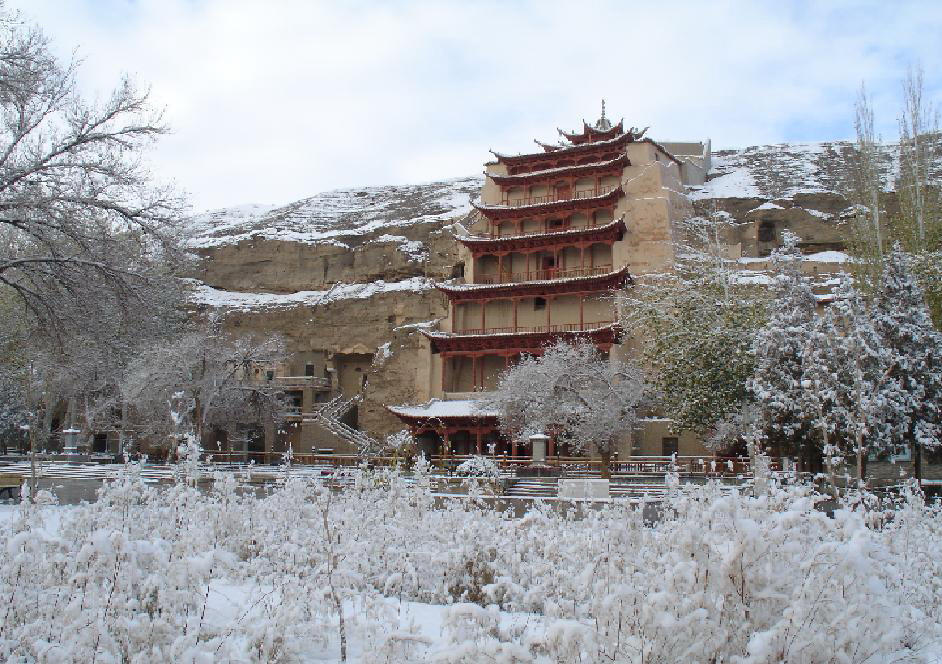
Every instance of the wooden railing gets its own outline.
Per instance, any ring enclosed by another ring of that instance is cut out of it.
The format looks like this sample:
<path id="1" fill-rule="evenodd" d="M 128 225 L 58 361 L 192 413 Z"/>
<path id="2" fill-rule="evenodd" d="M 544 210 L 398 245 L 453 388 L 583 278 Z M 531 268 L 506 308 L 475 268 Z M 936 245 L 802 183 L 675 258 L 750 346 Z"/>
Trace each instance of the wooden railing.
<path id="1" fill-rule="evenodd" d="M 615 322 L 607 319 L 606 321 L 530 326 L 521 326 L 474 328 L 465 328 L 459 329 L 453 334 L 460 335 L 505 334 L 550 333 L 579 332 L 609 327 Z"/>
<path id="2" fill-rule="evenodd" d="M 330 389 L 330 381 L 326 378 L 310 376 L 275 376 L 272 380 L 277 384 L 287 389 L 295 388 L 298 389 L 310 388 L 321 389 Z"/>
<path id="3" fill-rule="evenodd" d="M 549 235 L 568 232 L 590 230 L 608 225 L 612 221 L 607 221 L 601 224 L 593 222 L 584 225 L 576 226 L 567 226 L 548 227 L 535 230 L 526 231 L 514 229 L 513 232 L 504 234 L 500 233 L 500 229 L 492 227 L 490 231 L 473 231 L 469 232 L 469 236 L 482 238 L 495 239 L 521 237 L 527 237 L 543 235 Z"/>
<path id="4" fill-rule="evenodd" d="M 613 268 L 612 264 L 567 269 L 561 269 L 555 268 L 543 270 L 535 270 L 519 273 L 504 272 L 495 274 L 476 275 L 475 283 L 482 284 L 521 283 L 532 281 L 541 281 L 559 279 L 583 277 L 603 275 L 611 272 Z"/>
<path id="5" fill-rule="evenodd" d="M 706 477 L 735 477 L 752 475 L 749 457 L 686 456 L 673 458 L 666 456 L 633 456 L 623 459 L 613 459 L 609 464 L 610 472 L 615 476 L 661 476 L 673 469 L 683 476 Z M 299 465 L 323 466 L 335 469 L 354 468 L 367 464 L 373 467 L 410 467 L 413 460 L 400 456 L 374 456 L 367 459 L 354 455 L 328 454 L 302 454 L 294 453 L 292 463 Z M 598 457 L 576 457 L 552 456 L 545 459 L 545 465 L 559 469 L 561 476 L 573 476 L 600 475 L 604 462 Z M 213 462 L 243 464 L 253 461 L 257 464 L 280 464 L 283 457 L 279 452 L 213 452 L 207 451 L 205 457 Z M 453 475 L 458 466 L 473 456 L 452 454 L 448 455 L 434 455 L 429 460 L 435 471 Z M 503 472 L 514 474 L 518 468 L 532 464 L 531 456 L 488 455 Z M 780 470 L 779 460 L 772 460 L 771 470 Z"/>
<path id="6" fill-rule="evenodd" d="M 535 196 L 511 199 L 506 198 L 501 201 L 500 205 L 510 207 L 522 207 L 526 206 L 599 197 L 614 191 L 618 185 L 609 185 L 582 190 L 570 191 L 564 196 L 560 196 L 556 193 L 549 194 L 541 196 Z"/>

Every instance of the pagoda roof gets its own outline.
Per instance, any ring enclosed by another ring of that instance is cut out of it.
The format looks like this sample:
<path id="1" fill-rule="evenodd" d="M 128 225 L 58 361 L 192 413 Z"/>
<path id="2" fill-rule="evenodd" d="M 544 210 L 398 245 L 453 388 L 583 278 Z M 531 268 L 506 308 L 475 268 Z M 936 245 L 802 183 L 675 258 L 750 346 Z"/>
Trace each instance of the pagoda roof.
<path id="1" fill-rule="evenodd" d="M 623 154 L 612 159 L 576 165 L 570 165 L 528 172 L 515 175 L 498 175 L 485 172 L 484 174 L 500 185 L 524 184 L 550 176 L 557 175 L 587 175 L 600 171 L 604 171 L 631 166 L 627 155 Z"/>
<path id="2" fill-rule="evenodd" d="M 575 145 L 609 139 L 617 135 L 624 133 L 624 122 L 622 118 L 616 125 L 605 128 L 601 128 L 595 125 L 590 125 L 583 120 L 583 128 L 581 133 L 571 132 L 567 132 L 557 128 L 558 133 Z"/>
<path id="3" fill-rule="evenodd" d="M 559 338 L 586 338 L 596 345 L 609 347 L 619 341 L 623 332 L 621 326 L 616 323 L 597 323 L 542 326 L 538 328 L 520 328 L 503 332 L 488 332 L 473 334 L 455 334 L 438 331 L 420 330 L 430 340 L 433 352 L 478 352 L 492 350 L 507 350 L 521 352 L 540 351 Z"/>
<path id="4" fill-rule="evenodd" d="M 626 229 L 623 217 L 600 226 L 534 234 L 497 237 L 478 237 L 471 235 L 459 235 L 454 238 L 472 250 L 494 252 L 553 246 L 565 241 L 588 241 L 619 240 Z M 511 208 L 516 210 L 521 208 Z"/>
<path id="5" fill-rule="evenodd" d="M 536 214 L 547 214 L 555 212 L 591 209 L 614 203 L 624 195 L 623 188 L 619 185 L 613 187 L 607 192 L 593 196 L 576 197 L 552 201 L 535 199 L 537 202 L 518 206 L 483 204 L 471 200 L 471 205 L 492 220 L 526 217 Z M 549 197 L 539 197 L 540 199 Z"/>
<path id="6" fill-rule="evenodd" d="M 599 148 L 610 147 L 617 147 L 625 143 L 634 141 L 638 138 L 633 132 L 629 131 L 616 136 L 610 139 L 575 145 L 562 145 L 559 150 L 552 151 L 553 154 L 565 153 L 570 154 L 589 152 Z M 511 164 L 524 162 L 536 158 L 546 158 L 546 152 L 528 153 L 513 155 L 496 152 L 492 150 L 491 152 L 496 158 L 500 162 Z"/>
<path id="7" fill-rule="evenodd" d="M 486 410 L 480 406 L 480 401 L 473 399 L 451 400 L 432 399 L 424 404 L 413 406 L 386 406 L 387 410 L 405 421 L 416 424 L 425 422 L 429 420 L 449 420 L 471 418 L 497 420 L 498 412 Z"/>
<path id="8" fill-rule="evenodd" d="M 613 290 L 631 282 L 628 265 L 619 270 L 593 275 L 506 284 L 452 284 L 440 283 L 435 285 L 452 301 L 462 301 L 477 300 L 485 298 L 492 299 L 545 294 L 565 294 Z"/>

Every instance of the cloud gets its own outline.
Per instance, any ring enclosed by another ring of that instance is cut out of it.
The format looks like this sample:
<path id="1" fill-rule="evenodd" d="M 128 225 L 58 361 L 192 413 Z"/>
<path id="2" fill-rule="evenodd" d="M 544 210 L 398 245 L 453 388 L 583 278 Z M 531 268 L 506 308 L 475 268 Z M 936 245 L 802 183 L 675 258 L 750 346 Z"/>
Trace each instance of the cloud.
<path id="1" fill-rule="evenodd" d="M 80 81 L 87 94 L 104 94 L 125 70 L 152 87 L 153 100 L 165 108 L 174 132 L 152 154 L 154 172 L 186 188 L 199 209 L 247 202 L 282 203 L 335 187 L 431 180 L 478 172 L 489 148 L 511 151 L 532 149 L 531 138 L 554 139 L 556 126 L 570 127 L 597 116 L 599 99 L 606 98 L 610 114 L 650 129 L 654 138 L 711 139 L 720 146 L 851 137 L 854 97 L 862 79 L 873 93 L 880 129 L 888 138 L 895 130 L 899 83 L 910 61 L 924 64 L 931 98 L 939 100 L 942 53 L 934 45 L 942 23 L 942 6 L 937 3 L 765 2 L 407 2 L 403 3 L 215 0 L 7 0 L 44 27 L 65 58 L 76 46 L 84 62 Z"/>

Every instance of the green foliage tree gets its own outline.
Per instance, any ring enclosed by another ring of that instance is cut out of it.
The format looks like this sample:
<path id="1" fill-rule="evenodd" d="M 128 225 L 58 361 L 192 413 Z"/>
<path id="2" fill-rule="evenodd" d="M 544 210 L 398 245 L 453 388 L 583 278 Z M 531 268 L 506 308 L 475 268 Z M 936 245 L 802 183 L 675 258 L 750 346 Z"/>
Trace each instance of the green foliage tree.
<path id="1" fill-rule="evenodd" d="M 749 398 L 745 380 L 752 375 L 755 362 L 752 346 L 755 334 L 765 321 L 765 295 L 754 280 L 743 276 L 726 254 L 724 236 L 732 229 L 727 217 L 715 213 L 709 218 L 696 218 L 685 221 L 676 230 L 675 262 L 672 272 L 649 277 L 630 287 L 620 297 L 620 319 L 639 347 L 641 364 L 645 369 L 663 410 L 672 419 L 674 428 L 705 434 L 722 422 L 736 418 Z"/>

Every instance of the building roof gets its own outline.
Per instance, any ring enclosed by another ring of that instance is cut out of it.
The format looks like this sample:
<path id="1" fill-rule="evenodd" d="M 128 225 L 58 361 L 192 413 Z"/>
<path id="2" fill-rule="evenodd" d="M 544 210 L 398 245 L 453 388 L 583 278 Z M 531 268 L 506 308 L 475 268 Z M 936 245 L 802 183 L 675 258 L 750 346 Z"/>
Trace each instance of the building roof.
<path id="1" fill-rule="evenodd" d="M 631 281 L 627 265 L 621 269 L 605 273 L 548 280 L 541 280 L 502 284 L 457 284 L 440 283 L 435 286 L 451 299 L 455 301 L 535 295 L 545 293 L 562 294 L 603 291 L 618 288 Z"/>
<path id="2" fill-rule="evenodd" d="M 432 399 L 424 404 L 413 406 L 386 406 L 387 410 L 403 419 L 410 420 L 446 419 L 475 417 L 482 418 L 496 418 L 499 414 L 495 411 L 489 411 L 481 407 L 480 402 L 474 399 L 460 400 L 448 400 Z"/>
<path id="3" fill-rule="evenodd" d="M 471 201 L 472 206 L 491 219 L 503 219 L 530 216 L 536 214 L 545 214 L 562 211 L 570 211 L 596 208 L 611 204 L 624 195 L 624 189 L 619 185 L 613 187 L 604 193 L 592 196 L 577 197 L 518 206 L 483 204 L 479 202 Z"/>
<path id="4" fill-rule="evenodd" d="M 612 159 L 592 162 L 584 164 L 562 166 L 534 171 L 513 175 L 503 175 L 483 173 L 499 185 L 509 185 L 522 184 L 556 175 L 586 175 L 594 172 L 622 168 L 631 165 L 627 155 L 623 154 Z"/>
<path id="5" fill-rule="evenodd" d="M 490 236 L 470 234 L 455 235 L 455 239 L 468 245 L 481 244 L 497 244 L 503 241 L 514 241 L 528 238 L 549 236 L 555 238 L 560 237 L 564 239 L 576 237 L 596 231 L 604 231 L 616 228 L 624 229 L 624 216 L 611 220 L 606 224 L 588 227 L 544 232 L 546 233 L 533 233 L 517 235 L 495 236 Z"/>
<path id="6" fill-rule="evenodd" d="M 599 148 L 612 147 L 617 147 L 622 144 L 636 140 L 636 135 L 630 131 L 615 136 L 610 139 L 576 145 L 562 145 L 559 150 L 549 153 L 555 156 L 561 153 L 575 153 L 590 152 Z M 501 153 L 491 150 L 491 153 L 496 157 L 498 161 L 512 163 L 524 162 L 533 159 L 545 159 L 548 152 L 527 153 L 514 155 Z"/>
<path id="7" fill-rule="evenodd" d="M 574 325 L 554 325 L 544 331 L 526 331 L 530 328 L 522 328 L 518 331 L 496 332 L 488 332 L 473 334 L 455 334 L 439 331 L 420 331 L 423 335 L 429 338 L 434 352 L 467 352 L 493 350 L 539 352 L 558 338 L 567 337 L 581 337 L 586 338 L 600 348 L 606 348 L 619 341 L 624 331 L 618 323 L 587 323 L 582 330 L 566 329 Z"/>

